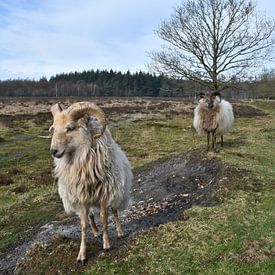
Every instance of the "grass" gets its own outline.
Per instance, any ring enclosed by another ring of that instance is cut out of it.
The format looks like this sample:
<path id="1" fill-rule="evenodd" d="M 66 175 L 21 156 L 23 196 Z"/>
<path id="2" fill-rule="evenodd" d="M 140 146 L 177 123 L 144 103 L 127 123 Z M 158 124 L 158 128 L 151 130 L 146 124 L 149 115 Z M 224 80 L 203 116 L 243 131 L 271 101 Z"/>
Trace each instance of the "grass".
<path id="1" fill-rule="evenodd" d="M 40 126 L 35 125 L 30 121 L 21 122 L 19 125 L 9 128 L 2 126 L 0 130 L 1 136 L 4 140 L 0 145 L 0 164 L 1 168 L 0 181 L 0 250 L 4 251 L 8 248 L 22 241 L 33 233 L 39 226 L 44 224 L 51 220 L 59 218 L 62 207 L 56 192 L 51 175 L 52 162 L 49 155 L 49 142 L 39 138 L 38 137 L 42 130 Z M 8 178 L 11 182 L 7 182 Z"/>
<path id="2" fill-rule="evenodd" d="M 275 269 L 274 255 L 275 251 L 274 235 L 275 221 L 274 216 L 275 140 L 275 101 L 255 101 L 247 103 L 268 112 L 267 116 L 245 118 L 241 117 L 236 119 L 234 129 L 225 138 L 225 146 L 216 156 L 228 165 L 233 165 L 244 170 L 243 178 L 234 179 L 242 188 L 231 188 L 228 183 L 229 193 L 223 203 L 210 208 L 193 207 L 184 213 L 184 220 L 161 225 L 160 227 L 143 232 L 131 237 L 128 244 L 113 252 L 99 255 L 94 251 L 85 269 L 77 269 L 74 264 L 78 242 L 57 239 L 56 249 L 49 254 L 47 248 L 33 250 L 33 264 L 27 268 L 29 273 L 48 272 L 98 274 L 260 274 L 271 274 Z M 20 242 L 37 230 L 39 226 L 54 219 L 64 218 L 62 207 L 51 178 L 51 160 L 48 154 L 49 145 L 48 141 L 37 138 L 50 124 L 48 120 L 42 126 L 31 122 L 22 125 L 22 121 L 12 129 L 4 127 L 0 128 L 0 154 L 1 176 L 11 178 L 13 182 L 7 185 L 0 185 L 0 247 L 1 251 Z M 134 168 L 146 165 L 157 159 L 187 151 L 195 148 L 204 149 L 206 142 L 205 137 L 198 137 L 192 128 L 192 118 L 179 116 L 171 119 L 139 120 L 110 127 L 114 137 L 126 152 Z M 253 175 L 262 185 L 256 191 L 252 191 L 247 182 L 247 175 Z M 21 136 L 14 136 L 15 132 L 20 132 Z M 58 259 L 62 259 L 62 267 Z"/>
<path id="3" fill-rule="evenodd" d="M 248 194 L 240 192 L 237 199 L 230 200 L 225 204 L 211 208 L 206 208 L 194 207 L 186 212 L 189 217 L 188 221 L 179 221 L 160 226 L 159 228 L 139 235 L 132 239 L 127 252 L 114 258 L 104 258 L 91 265 L 87 274 L 136 274 L 137 270 L 139 274 L 250 274 L 270 274 L 274 267 L 274 260 L 271 256 L 273 230 L 274 226 L 271 222 L 273 217 L 272 212 L 272 204 L 266 202 L 272 199 L 263 197 L 263 202 L 256 206 L 249 203 Z M 262 215 L 261 208 L 269 209 L 268 215 Z M 253 210 L 253 217 L 251 213 L 251 206 Z"/>
<path id="4" fill-rule="evenodd" d="M 195 142 L 195 134 L 191 126 L 191 122 L 190 118 L 186 119 L 178 118 L 173 118 L 175 119 L 163 120 L 139 121 L 115 128 L 112 129 L 113 135 L 116 140 L 127 153 L 128 158 L 129 158 L 134 168 L 136 168 L 147 164 L 160 158 L 172 155 L 182 151 L 186 151 L 197 146 Z"/>

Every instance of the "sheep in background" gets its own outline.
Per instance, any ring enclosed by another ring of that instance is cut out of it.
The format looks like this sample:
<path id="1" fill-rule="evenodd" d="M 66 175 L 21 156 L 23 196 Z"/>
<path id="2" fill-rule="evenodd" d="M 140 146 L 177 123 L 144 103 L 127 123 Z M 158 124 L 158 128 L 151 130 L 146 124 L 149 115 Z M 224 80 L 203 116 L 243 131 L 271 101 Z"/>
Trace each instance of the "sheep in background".
<path id="1" fill-rule="evenodd" d="M 207 134 L 207 149 L 210 150 L 210 139 L 212 149 L 216 149 L 216 136 L 219 135 L 221 136 L 221 146 L 223 146 L 223 137 L 230 129 L 233 125 L 234 120 L 234 116 L 231 104 L 225 100 L 221 98 L 221 95 L 218 91 L 213 93 L 203 93 L 199 94 L 198 99 L 198 104 L 194 111 L 194 116 L 193 125 L 199 135 Z"/>
<path id="2" fill-rule="evenodd" d="M 90 224 L 92 231 L 95 236 L 99 235 L 97 227 L 95 223 L 93 213 L 99 210 L 101 221 L 103 225 L 103 248 L 109 250 L 110 246 L 108 232 L 108 209 L 111 208 L 113 213 L 118 237 L 123 236 L 120 221 L 118 215 L 118 210 L 123 210 L 127 208 L 129 200 L 129 195 L 132 179 L 132 173 L 130 164 L 125 154 L 113 139 L 110 132 L 106 126 L 106 122 L 104 112 L 97 106 L 89 102 L 80 102 L 72 105 L 63 111 L 59 104 L 55 104 L 51 109 L 54 121 L 50 129 L 52 133 L 52 139 L 50 152 L 54 159 L 54 175 L 58 181 L 58 191 L 63 203 L 64 208 L 67 213 L 75 213 L 80 217 L 81 227 L 81 243 L 77 261 L 85 265 L 86 259 L 86 239 L 87 225 Z"/>

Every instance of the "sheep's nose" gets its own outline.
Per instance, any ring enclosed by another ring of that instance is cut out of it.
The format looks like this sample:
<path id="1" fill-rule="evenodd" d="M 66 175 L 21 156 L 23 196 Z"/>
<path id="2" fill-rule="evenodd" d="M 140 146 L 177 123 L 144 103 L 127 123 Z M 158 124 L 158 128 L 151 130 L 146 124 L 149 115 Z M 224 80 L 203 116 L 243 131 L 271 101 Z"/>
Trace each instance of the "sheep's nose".
<path id="1" fill-rule="evenodd" d="M 209 108 L 213 108 L 213 103 L 209 103 L 208 106 Z"/>
<path id="2" fill-rule="evenodd" d="M 58 150 L 54 149 L 50 149 L 50 153 L 52 156 L 56 156 L 56 155 L 58 152 Z"/>

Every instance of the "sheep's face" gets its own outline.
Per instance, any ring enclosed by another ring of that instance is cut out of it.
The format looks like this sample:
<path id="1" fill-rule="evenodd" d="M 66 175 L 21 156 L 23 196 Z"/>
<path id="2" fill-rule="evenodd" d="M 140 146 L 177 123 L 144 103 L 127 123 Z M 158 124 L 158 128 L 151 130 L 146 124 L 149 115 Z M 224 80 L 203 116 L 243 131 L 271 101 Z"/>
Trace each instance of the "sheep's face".
<path id="1" fill-rule="evenodd" d="M 50 151 L 53 157 L 60 158 L 64 155 L 67 154 L 73 153 L 80 144 L 83 144 L 84 140 L 84 135 L 83 131 L 82 126 L 78 121 L 73 121 L 68 114 L 64 112 L 59 112 L 54 117 L 54 121 L 53 125 L 49 129 L 52 134 L 52 138 L 51 147 Z"/>
<path id="2" fill-rule="evenodd" d="M 214 93 L 208 93 L 204 94 L 204 93 L 199 94 L 199 104 L 204 107 L 203 108 L 211 110 L 216 110 L 218 107 L 221 101 L 221 97 L 220 93 L 216 92 Z"/>
<path id="3" fill-rule="evenodd" d="M 60 108 L 58 104 L 52 111 L 53 115 L 53 124 L 49 130 L 52 134 L 51 148 L 50 151 L 52 156 L 56 158 L 60 158 L 67 154 L 72 154 L 81 146 L 86 144 L 92 140 L 92 136 L 87 134 L 87 130 L 86 125 L 87 119 L 86 117 L 76 120 L 78 121 L 73 120 L 71 116 Z"/>
<path id="4" fill-rule="evenodd" d="M 60 158 L 66 154 L 70 156 L 77 151 L 82 154 L 84 150 L 90 150 L 90 148 L 96 145 L 96 140 L 102 136 L 106 128 L 106 121 L 104 112 L 96 105 L 90 102 L 80 102 L 72 104 L 67 110 L 63 110 L 59 104 L 56 104 L 51 107 L 51 111 L 53 116 L 53 124 L 49 129 L 52 134 L 52 139 L 50 152 L 53 157 Z"/>

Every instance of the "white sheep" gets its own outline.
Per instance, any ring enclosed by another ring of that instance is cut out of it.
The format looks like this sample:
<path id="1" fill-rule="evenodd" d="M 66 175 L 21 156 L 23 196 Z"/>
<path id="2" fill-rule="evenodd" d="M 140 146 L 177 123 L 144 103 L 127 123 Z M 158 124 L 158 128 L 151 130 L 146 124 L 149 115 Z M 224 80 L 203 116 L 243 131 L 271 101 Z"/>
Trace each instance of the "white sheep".
<path id="1" fill-rule="evenodd" d="M 219 135 L 221 136 L 221 146 L 223 146 L 223 136 L 232 128 L 234 120 L 234 116 L 231 104 L 227 101 L 221 98 L 221 95 L 218 91 L 213 93 L 203 93 L 199 94 L 198 99 L 199 101 L 197 106 L 194 111 L 194 116 L 193 125 L 199 135 L 207 134 L 207 148 L 210 149 L 210 138 L 211 140 L 211 147 L 215 150 L 216 144 L 216 136 Z"/>
<path id="2" fill-rule="evenodd" d="M 62 199 L 64 208 L 67 213 L 75 213 L 80 217 L 81 225 L 81 243 L 77 261 L 85 265 L 86 259 L 86 237 L 87 225 L 90 224 L 92 231 L 95 236 L 99 235 L 97 227 L 94 220 L 93 211 L 99 210 L 101 221 L 103 225 L 103 248 L 109 250 L 110 246 L 108 232 L 108 209 L 111 208 L 114 216 L 116 227 L 117 237 L 123 236 L 120 221 L 118 215 L 118 210 L 124 210 L 128 207 L 130 189 L 132 181 L 132 173 L 130 164 L 124 153 L 118 145 L 113 139 L 110 132 L 106 126 L 106 122 L 104 113 L 99 107 L 92 103 L 88 102 L 80 102 L 72 105 L 63 111 L 59 104 L 55 104 L 51 109 L 54 121 L 50 129 L 52 133 L 52 139 L 50 152 L 54 159 L 54 175 L 58 181 L 58 190 L 59 194 Z"/>

